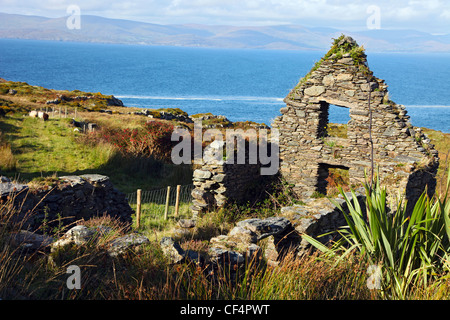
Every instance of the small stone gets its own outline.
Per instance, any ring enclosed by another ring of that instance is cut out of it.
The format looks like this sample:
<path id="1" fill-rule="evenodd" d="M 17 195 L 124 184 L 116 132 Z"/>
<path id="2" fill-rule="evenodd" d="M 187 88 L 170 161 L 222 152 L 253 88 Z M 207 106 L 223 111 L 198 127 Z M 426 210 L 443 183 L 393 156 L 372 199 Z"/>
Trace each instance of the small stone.
<path id="1" fill-rule="evenodd" d="M 182 228 L 194 228 L 196 225 L 196 221 L 192 219 L 181 219 L 178 221 L 178 225 Z"/>
<path id="2" fill-rule="evenodd" d="M 336 78 L 337 81 L 349 81 L 353 79 L 353 75 L 352 74 L 348 74 L 344 73 L 342 74 L 338 74 Z"/>
<path id="3" fill-rule="evenodd" d="M 384 148 L 390 151 L 394 151 L 396 148 L 396 146 L 394 145 L 388 145 Z"/>
<path id="4" fill-rule="evenodd" d="M 335 80 L 333 76 L 329 74 L 330 75 L 327 75 L 323 78 L 322 83 L 326 86 L 333 86 L 335 82 Z"/>
<path id="5" fill-rule="evenodd" d="M 181 262 L 184 258 L 185 253 L 181 246 L 170 237 L 165 237 L 161 239 L 160 243 L 161 249 L 162 249 L 165 256 L 169 259 L 171 263 L 175 264 Z"/>
<path id="6" fill-rule="evenodd" d="M 313 87 L 309 87 L 304 90 L 304 93 L 307 95 L 315 97 L 320 95 L 325 92 L 325 87 L 323 86 L 311 86 Z"/>
<path id="7" fill-rule="evenodd" d="M 347 90 L 346 89 L 345 94 L 350 97 L 354 97 L 355 95 L 355 90 Z"/>
<path id="8" fill-rule="evenodd" d="M 296 113 L 297 117 L 302 118 L 303 118 L 307 115 L 306 114 L 305 112 L 300 110 L 296 110 Z"/>
<path id="9" fill-rule="evenodd" d="M 199 179 L 203 180 L 208 179 L 212 176 L 212 173 L 209 171 L 207 171 L 198 169 L 194 171 L 193 176 L 194 179 Z"/>
<path id="10" fill-rule="evenodd" d="M 289 110 L 289 107 L 284 107 L 280 109 L 280 111 L 282 114 L 286 114 Z"/>

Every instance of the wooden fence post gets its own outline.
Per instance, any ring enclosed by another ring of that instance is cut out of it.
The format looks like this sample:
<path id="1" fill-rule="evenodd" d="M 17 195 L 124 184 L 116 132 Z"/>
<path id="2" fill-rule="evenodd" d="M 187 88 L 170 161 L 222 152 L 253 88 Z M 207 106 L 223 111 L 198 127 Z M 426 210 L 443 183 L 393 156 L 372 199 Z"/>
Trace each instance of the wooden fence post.
<path id="1" fill-rule="evenodd" d="M 165 208 L 164 220 L 167 220 L 168 216 L 169 203 L 170 195 L 170 188 L 172 187 L 168 186 L 167 189 L 166 201 Z"/>
<path id="2" fill-rule="evenodd" d="M 138 229 L 140 228 L 140 224 L 141 208 L 141 189 L 138 189 L 137 192 L 137 200 L 136 217 L 136 228 Z"/>
<path id="3" fill-rule="evenodd" d="M 177 217 L 179 212 L 179 201 L 180 195 L 181 185 L 177 185 L 176 195 L 175 210 L 175 217 Z"/>

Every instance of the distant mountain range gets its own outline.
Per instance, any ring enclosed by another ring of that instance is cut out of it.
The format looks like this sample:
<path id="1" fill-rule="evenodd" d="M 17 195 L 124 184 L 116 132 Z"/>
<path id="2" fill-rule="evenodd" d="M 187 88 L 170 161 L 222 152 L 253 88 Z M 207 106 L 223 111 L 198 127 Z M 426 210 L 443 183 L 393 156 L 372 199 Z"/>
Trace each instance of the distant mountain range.
<path id="1" fill-rule="evenodd" d="M 204 47 L 231 48 L 284 49 L 309 50 L 320 50 L 329 49 L 332 39 L 343 33 L 354 37 L 360 45 L 373 52 L 450 52 L 450 34 L 436 35 L 413 30 L 365 30 L 357 32 L 353 32 L 331 28 L 311 28 L 298 25 L 287 25 L 252 27 L 245 27 L 221 25 L 206 25 L 194 24 L 172 25 L 162 25 L 126 20 L 112 19 L 88 15 L 81 15 L 81 29 L 70 30 L 66 25 L 67 17 L 56 18 L 0 13 L 0 38 L 26 39 L 110 43 Z"/>

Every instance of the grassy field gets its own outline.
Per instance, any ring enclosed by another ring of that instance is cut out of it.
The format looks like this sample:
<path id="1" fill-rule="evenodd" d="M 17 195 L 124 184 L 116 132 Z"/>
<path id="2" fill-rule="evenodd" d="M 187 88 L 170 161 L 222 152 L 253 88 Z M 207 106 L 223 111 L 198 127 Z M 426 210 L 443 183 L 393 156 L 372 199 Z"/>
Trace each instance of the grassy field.
<path id="1" fill-rule="evenodd" d="M 356 234 L 345 234 L 350 243 L 306 257 L 301 260 L 286 256 L 278 267 L 267 266 L 262 258 L 234 270 L 219 268 L 214 270 L 191 263 L 173 265 L 163 254 L 158 241 L 176 226 L 177 219 L 190 217 L 188 200 L 181 203 L 179 217 L 174 217 L 172 205 L 168 219 L 164 219 L 164 200 L 161 196 L 157 204 L 143 203 L 142 208 L 141 228 L 137 231 L 150 238 L 150 243 L 118 259 L 112 259 L 104 254 L 109 243 L 126 232 L 118 223 L 107 218 L 97 218 L 82 222 L 89 226 L 108 225 L 115 231 L 97 244 L 92 243 L 55 252 L 37 252 L 29 254 L 11 240 L 10 233 L 19 231 L 20 226 L 10 223 L 14 210 L 7 204 L 0 207 L 0 299 L 183 299 L 212 300 L 216 299 L 253 300 L 341 299 L 350 300 L 415 299 L 450 299 L 450 284 L 448 275 L 450 270 L 450 222 L 448 216 L 450 205 L 446 197 L 427 199 L 416 209 L 414 219 L 394 219 L 400 225 L 389 225 L 392 221 L 372 218 L 370 226 L 363 220 L 354 230 Z M 118 189 L 128 194 L 138 190 L 155 190 L 177 185 L 186 185 L 192 183 L 192 166 L 176 166 L 151 157 L 133 157 L 124 155 L 118 148 L 100 139 L 88 139 L 89 135 L 75 130 L 68 119 L 56 117 L 45 121 L 27 116 L 24 112 L 42 106 L 46 99 L 56 97 L 54 92 L 22 85 L 17 96 L 1 95 L 7 91 L 0 85 L 0 99 L 9 99 L 4 109 L 10 111 L 0 119 L 0 174 L 21 181 L 38 183 L 48 177 L 77 174 L 96 173 L 107 175 Z M 251 217 L 264 217 L 277 215 L 281 206 L 298 203 L 285 185 L 280 185 L 270 198 L 261 203 L 231 206 L 200 217 L 195 228 L 176 237 L 183 249 L 206 253 L 211 237 L 228 233 L 236 222 Z M 109 129 L 138 129 L 144 125 L 146 117 L 123 113 L 127 108 L 111 107 L 112 114 L 88 111 L 80 107 L 76 120 L 93 122 Z M 440 165 L 438 175 L 438 194 L 443 195 L 448 182 L 447 175 L 450 145 L 450 134 L 424 129 L 440 154 Z M 67 265 L 75 264 L 83 267 L 83 290 L 66 290 Z M 383 290 L 371 290 L 367 284 L 372 275 L 370 267 L 376 264 L 383 265 Z M 374 195 L 371 217 L 384 212 L 383 197 L 381 193 Z M 338 125 L 329 129 L 337 136 L 346 132 Z M 44 96 L 38 99 L 31 98 L 34 89 Z M 11 112 L 11 108 L 20 108 L 22 112 Z M 353 211 L 357 220 L 358 209 Z M 263 242 L 261 246 L 263 250 L 267 244 Z M 437 252 L 429 257 L 428 252 Z"/>
<path id="2" fill-rule="evenodd" d="M 58 176 L 78 174 L 95 173 L 107 175 L 118 189 L 126 193 L 132 192 L 140 188 L 146 190 L 164 187 L 168 185 L 187 184 L 191 182 L 191 168 L 165 164 L 149 159 L 122 158 L 110 144 L 103 144 L 92 146 L 78 142 L 84 134 L 76 131 L 69 124 L 69 119 L 50 119 L 46 122 L 38 118 L 24 117 L 20 113 L 0 119 L 0 129 L 4 145 L 2 154 L 5 158 L 0 164 L 0 168 L 3 174 L 21 181 L 29 181 L 38 177 Z"/>

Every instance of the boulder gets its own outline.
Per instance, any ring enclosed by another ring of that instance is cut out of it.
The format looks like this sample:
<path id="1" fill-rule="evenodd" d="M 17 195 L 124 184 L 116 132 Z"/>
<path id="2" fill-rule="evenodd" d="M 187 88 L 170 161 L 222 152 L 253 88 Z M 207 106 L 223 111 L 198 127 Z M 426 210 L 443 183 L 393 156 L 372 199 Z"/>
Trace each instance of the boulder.
<path id="1" fill-rule="evenodd" d="M 225 249 L 216 247 L 211 247 L 208 252 L 210 259 L 210 260 L 213 264 L 217 266 L 232 265 L 238 265 L 243 264 L 245 260 L 244 255 L 238 252 Z"/>
<path id="2" fill-rule="evenodd" d="M 261 240 L 272 235 L 281 234 L 291 226 L 292 226 L 289 220 L 283 217 L 268 217 L 270 218 L 262 219 L 254 218 L 241 221 L 237 223 L 237 226 L 249 230 L 255 234 L 257 238 L 257 242 Z"/>
<path id="3" fill-rule="evenodd" d="M 82 225 L 78 225 L 68 230 L 61 238 L 54 242 L 51 246 L 53 251 L 60 248 L 70 245 L 83 245 L 95 242 L 99 237 L 111 232 L 111 228 L 104 226 L 91 227 L 89 228 Z"/>
<path id="4" fill-rule="evenodd" d="M 19 193 L 26 191 L 28 188 L 28 186 L 24 184 L 12 182 L 9 178 L 2 176 L 0 182 L 0 198 L 11 196 L 13 196 Z"/>

